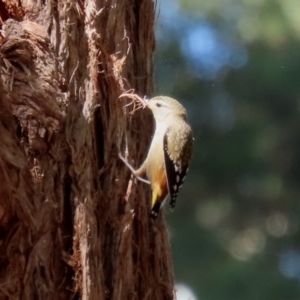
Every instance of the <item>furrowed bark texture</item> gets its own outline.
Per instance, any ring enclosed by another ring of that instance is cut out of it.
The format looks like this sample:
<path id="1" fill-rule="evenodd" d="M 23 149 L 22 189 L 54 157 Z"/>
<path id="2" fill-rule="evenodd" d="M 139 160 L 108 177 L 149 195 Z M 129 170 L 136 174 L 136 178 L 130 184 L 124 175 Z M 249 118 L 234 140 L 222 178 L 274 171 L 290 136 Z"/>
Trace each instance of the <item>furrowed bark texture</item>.
<path id="1" fill-rule="evenodd" d="M 155 221 L 149 220 L 150 192 L 148 185 L 133 182 L 128 170 L 118 158 L 118 151 L 128 153 L 132 163 L 137 167 L 146 155 L 153 129 L 153 118 L 147 110 L 139 110 L 132 114 L 132 106 L 123 107 L 131 101 L 117 98 L 124 92 L 132 88 L 140 95 L 151 95 L 153 90 L 153 67 L 155 4 L 152 0 L 103 1 L 52 1 L 10 1 L 6 0 L 1 2 L 2 37 L 0 43 L 1 76 L 0 85 L 0 299 L 173 299 L 173 279 L 169 245 L 163 215 Z"/>

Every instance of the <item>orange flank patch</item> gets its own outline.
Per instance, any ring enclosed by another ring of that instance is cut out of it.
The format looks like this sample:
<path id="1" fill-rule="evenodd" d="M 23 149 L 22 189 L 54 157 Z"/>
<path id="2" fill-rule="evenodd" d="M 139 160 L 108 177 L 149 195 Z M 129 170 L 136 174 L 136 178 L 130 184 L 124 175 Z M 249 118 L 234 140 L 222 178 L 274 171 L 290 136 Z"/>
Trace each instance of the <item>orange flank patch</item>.
<path id="1" fill-rule="evenodd" d="M 161 203 L 162 203 L 168 194 L 168 188 L 166 175 L 165 171 L 161 172 L 157 172 L 154 177 L 152 183 L 152 203 L 151 208 L 153 208 L 154 204 L 158 202 Z"/>

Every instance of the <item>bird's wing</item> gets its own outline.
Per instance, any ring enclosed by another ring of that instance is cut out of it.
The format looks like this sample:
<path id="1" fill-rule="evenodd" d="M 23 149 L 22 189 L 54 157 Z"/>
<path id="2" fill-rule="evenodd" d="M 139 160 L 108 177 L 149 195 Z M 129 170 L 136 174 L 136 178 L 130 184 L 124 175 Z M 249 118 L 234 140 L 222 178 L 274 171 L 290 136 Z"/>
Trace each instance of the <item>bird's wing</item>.
<path id="1" fill-rule="evenodd" d="M 175 207 L 177 195 L 183 183 L 187 172 L 190 159 L 191 158 L 192 144 L 193 139 L 190 133 L 191 131 L 190 127 L 187 124 L 186 127 L 180 128 L 180 130 L 176 130 L 168 128 L 165 133 L 163 141 L 164 159 L 166 171 L 170 201 L 169 205 L 171 209 Z"/>

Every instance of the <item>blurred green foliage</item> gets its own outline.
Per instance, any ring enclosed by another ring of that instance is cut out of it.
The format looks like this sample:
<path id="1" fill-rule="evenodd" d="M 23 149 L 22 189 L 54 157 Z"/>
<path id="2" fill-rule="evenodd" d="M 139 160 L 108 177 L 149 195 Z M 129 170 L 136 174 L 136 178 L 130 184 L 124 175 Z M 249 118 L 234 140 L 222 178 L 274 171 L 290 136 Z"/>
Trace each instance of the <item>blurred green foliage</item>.
<path id="1" fill-rule="evenodd" d="M 176 279 L 191 286 L 201 300 L 293 300 L 300 299 L 300 234 L 299 230 L 300 208 L 300 6 L 297 0 L 225 0 L 200 1 L 196 0 L 164 0 L 159 4 L 160 14 L 157 24 L 156 94 L 166 94 L 178 99 L 186 106 L 195 136 L 195 146 L 193 159 L 188 177 L 180 194 L 175 212 L 167 215 L 174 258 Z"/>

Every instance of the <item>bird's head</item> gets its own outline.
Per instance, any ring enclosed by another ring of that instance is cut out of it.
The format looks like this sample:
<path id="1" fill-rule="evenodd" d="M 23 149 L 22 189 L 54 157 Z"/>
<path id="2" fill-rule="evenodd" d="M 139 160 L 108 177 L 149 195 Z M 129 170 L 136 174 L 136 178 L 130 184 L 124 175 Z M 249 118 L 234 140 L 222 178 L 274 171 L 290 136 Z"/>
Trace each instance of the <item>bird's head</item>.
<path id="1" fill-rule="evenodd" d="M 156 121 L 164 121 L 166 118 L 171 117 L 178 117 L 183 119 L 186 120 L 186 111 L 184 107 L 176 100 L 170 97 L 164 96 L 157 96 L 155 97 L 154 97 L 149 100 L 144 100 L 146 101 L 146 105 L 152 112 Z"/>

